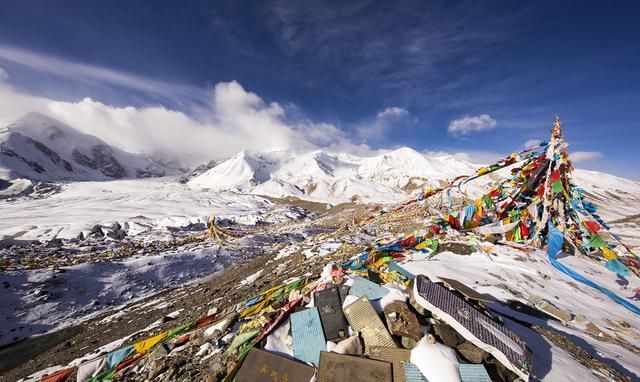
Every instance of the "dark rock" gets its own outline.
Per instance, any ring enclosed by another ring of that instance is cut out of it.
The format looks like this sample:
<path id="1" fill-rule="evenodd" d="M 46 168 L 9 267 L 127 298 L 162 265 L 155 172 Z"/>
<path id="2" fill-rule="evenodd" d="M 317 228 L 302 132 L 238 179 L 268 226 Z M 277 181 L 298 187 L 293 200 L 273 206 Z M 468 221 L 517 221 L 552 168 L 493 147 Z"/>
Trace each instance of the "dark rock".
<path id="1" fill-rule="evenodd" d="M 440 339 L 443 343 L 450 347 L 455 348 L 459 345 L 466 341 L 465 339 L 452 328 L 448 325 L 442 324 L 435 324 L 433 325 L 435 333 Z"/>
<path id="2" fill-rule="evenodd" d="M 98 225 L 94 225 L 91 230 L 91 234 L 96 234 L 97 236 L 104 237 L 104 233 L 101 226 L 97 224 Z"/>
<path id="3" fill-rule="evenodd" d="M 465 341 L 456 348 L 463 357 L 467 360 L 472 363 L 477 364 L 481 363 L 485 356 L 486 356 L 484 351 L 470 342 L 469 341 Z"/>
<path id="4" fill-rule="evenodd" d="M 97 169 L 97 165 L 95 161 L 84 154 L 77 149 L 73 149 L 72 153 L 72 157 L 74 161 L 83 166 L 93 169 Z"/>
<path id="5" fill-rule="evenodd" d="M 475 252 L 474 247 L 466 243 L 460 242 L 445 242 L 439 244 L 438 252 L 451 252 L 460 255 L 470 255 Z"/>
<path id="6" fill-rule="evenodd" d="M 422 329 L 415 314 L 409 310 L 408 305 L 402 301 L 395 301 L 385 307 L 384 310 L 386 320 L 388 328 L 391 334 L 412 339 L 419 342 L 423 335 Z"/>
<path id="7" fill-rule="evenodd" d="M 112 148 L 106 145 L 95 145 L 92 149 L 92 156 L 96 163 L 99 170 L 105 175 L 109 177 L 118 179 L 126 177 L 128 175 L 125 169 L 115 157 Z"/>
<path id="8" fill-rule="evenodd" d="M 56 238 L 47 242 L 46 247 L 49 248 L 57 248 L 62 246 L 63 244 L 62 239 L 58 238 Z"/>

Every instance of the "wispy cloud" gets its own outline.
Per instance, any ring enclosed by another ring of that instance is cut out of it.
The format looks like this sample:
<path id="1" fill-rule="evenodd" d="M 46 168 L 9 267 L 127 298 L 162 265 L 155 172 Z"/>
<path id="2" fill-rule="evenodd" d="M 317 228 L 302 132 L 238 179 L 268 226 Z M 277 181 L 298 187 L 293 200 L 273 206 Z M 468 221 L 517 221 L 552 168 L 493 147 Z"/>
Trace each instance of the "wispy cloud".
<path id="1" fill-rule="evenodd" d="M 603 154 L 601 152 L 595 151 L 577 151 L 575 152 L 569 153 L 569 158 L 575 163 L 579 163 L 592 161 L 598 159 L 603 158 Z"/>
<path id="2" fill-rule="evenodd" d="M 406 109 L 399 107 L 388 107 L 382 111 L 378 112 L 374 120 L 364 122 L 358 127 L 356 129 L 356 135 L 366 141 L 373 141 L 378 140 L 386 136 L 387 133 L 393 128 L 405 123 L 410 113 Z"/>
<path id="3" fill-rule="evenodd" d="M 1 66 L 0 69 L 0 81 L 4 81 L 8 79 L 9 79 L 9 75 Z"/>
<path id="4" fill-rule="evenodd" d="M 105 86 L 109 85 L 126 89 L 130 89 L 163 98 L 181 101 L 193 101 L 202 100 L 206 94 L 205 90 L 189 86 L 172 84 L 130 73 L 94 65 L 77 62 L 9 46 L 0 46 L 0 59 L 31 69 L 40 73 L 45 73 L 76 82 L 81 82 L 93 85 Z"/>
<path id="5" fill-rule="evenodd" d="M 455 6 L 445 6 L 429 2 L 418 3 L 411 7 L 399 7 L 393 3 L 379 3 L 367 0 L 353 2 L 331 3 L 324 1 L 298 2 L 276 1 L 268 13 L 269 27 L 278 45 L 287 56 L 296 58 L 307 57 L 312 65 L 320 64 L 326 69 L 334 69 L 337 74 L 362 87 L 370 87 L 373 82 L 378 87 L 395 89 L 394 95 L 411 99 L 419 93 L 422 99 L 444 92 L 451 93 L 452 87 L 459 88 L 476 79 L 466 68 L 478 63 L 480 58 L 491 54 L 490 47 L 507 38 L 506 25 L 512 22 L 513 14 L 507 16 L 487 15 L 488 8 L 476 2 L 464 1 Z"/>
<path id="6" fill-rule="evenodd" d="M 475 116 L 467 116 L 451 121 L 448 127 L 448 134 L 455 136 L 460 136 L 470 134 L 470 133 L 484 131 L 494 129 L 497 125 L 497 121 L 488 114 L 482 114 Z"/>
<path id="7" fill-rule="evenodd" d="M 530 139 L 525 142 L 523 146 L 524 149 L 531 149 L 540 145 L 542 141 L 538 139 Z"/>

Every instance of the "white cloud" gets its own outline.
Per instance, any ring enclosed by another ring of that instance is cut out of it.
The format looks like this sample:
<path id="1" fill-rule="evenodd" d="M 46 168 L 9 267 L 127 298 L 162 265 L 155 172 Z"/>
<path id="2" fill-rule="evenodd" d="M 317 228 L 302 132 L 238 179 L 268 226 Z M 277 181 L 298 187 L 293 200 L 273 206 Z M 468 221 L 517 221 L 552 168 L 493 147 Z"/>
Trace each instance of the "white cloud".
<path id="1" fill-rule="evenodd" d="M 523 146 L 524 149 L 531 149 L 540 145 L 542 141 L 538 139 L 531 139 L 527 141 L 526 141 L 524 145 Z"/>
<path id="2" fill-rule="evenodd" d="M 181 159 L 188 165 L 195 165 L 205 161 L 227 157 L 245 149 L 263 151 L 281 149 L 308 150 L 320 147 L 342 151 L 361 152 L 369 150 L 368 146 L 354 144 L 334 125 L 301 118 L 291 121 L 284 108 L 278 103 L 266 103 L 257 95 L 244 89 L 238 82 L 218 83 L 212 90 L 210 106 L 201 112 L 198 119 L 178 111 L 159 106 L 137 108 L 132 106 L 116 107 L 88 98 L 75 102 L 67 102 L 38 97 L 23 93 L 5 84 L 0 84 L 0 121 L 4 126 L 31 111 L 41 112 L 72 126 L 81 131 L 98 137 L 110 144 L 131 152 L 153 153 L 158 151 L 170 153 Z"/>
<path id="3" fill-rule="evenodd" d="M 496 120 L 492 118 L 489 114 L 482 114 L 475 116 L 467 116 L 451 121 L 448 127 L 448 133 L 454 136 L 459 136 L 468 134 L 472 132 L 476 132 L 490 130 L 495 128 L 497 124 Z"/>
<path id="4" fill-rule="evenodd" d="M 372 121 L 363 124 L 356 129 L 357 136 L 365 140 L 375 140 L 383 138 L 394 127 L 406 120 L 409 115 L 409 111 L 403 108 L 397 107 L 388 107 L 382 111 L 377 113 L 376 118 Z"/>
<path id="5" fill-rule="evenodd" d="M 0 81 L 4 81 L 8 79 L 9 78 L 9 74 L 1 67 L 0 68 Z"/>
<path id="6" fill-rule="evenodd" d="M 602 158 L 603 156 L 604 155 L 600 152 L 596 151 L 578 151 L 570 153 L 569 152 L 569 157 L 573 163 L 585 162 L 590 161 Z"/>
<path id="7" fill-rule="evenodd" d="M 378 113 L 377 116 L 378 119 L 394 117 L 403 117 L 408 116 L 409 112 L 406 109 L 398 107 L 389 107 L 384 110 L 383 111 Z"/>
<path id="8" fill-rule="evenodd" d="M 440 157 L 445 156 L 450 156 L 456 159 L 472 163 L 478 166 L 478 167 L 494 163 L 505 156 L 503 153 L 493 152 L 494 151 L 473 150 L 457 151 L 457 149 L 446 149 L 444 150 L 434 151 L 428 150 L 423 153 L 428 156 Z"/>

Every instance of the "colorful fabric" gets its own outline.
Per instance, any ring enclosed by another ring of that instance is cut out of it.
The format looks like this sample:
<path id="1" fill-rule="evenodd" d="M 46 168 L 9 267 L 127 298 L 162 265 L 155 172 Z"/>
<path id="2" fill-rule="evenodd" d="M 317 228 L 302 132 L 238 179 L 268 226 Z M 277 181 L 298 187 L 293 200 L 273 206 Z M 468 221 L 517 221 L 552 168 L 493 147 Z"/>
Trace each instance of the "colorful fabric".
<path id="1" fill-rule="evenodd" d="M 586 221 L 583 223 L 584 225 L 590 233 L 595 234 L 601 229 L 601 226 L 596 222 L 590 221 Z"/>
<path id="2" fill-rule="evenodd" d="M 109 369 L 111 370 L 107 370 L 100 374 L 87 381 L 89 382 L 100 382 L 112 379 L 115 374 L 116 370 L 114 369 Z"/>
<path id="3" fill-rule="evenodd" d="M 45 376 L 42 377 L 41 382 L 62 382 L 69 378 L 69 376 L 76 370 L 75 366 L 70 368 L 62 369 L 57 371 L 52 374 Z"/>
<path id="4" fill-rule="evenodd" d="M 414 248 L 418 250 L 425 252 L 436 252 L 438 248 L 438 241 L 434 239 L 425 239 Z"/>
<path id="5" fill-rule="evenodd" d="M 605 265 L 607 269 L 620 275 L 626 277 L 630 275 L 630 270 L 621 262 L 617 259 L 613 259 L 606 262 Z"/>
<path id="6" fill-rule="evenodd" d="M 616 295 L 607 289 L 590 280 L 579 274 L 564 264 L 559 263 L 556 256 L 562 247 L 563 240 L 563 236 L 549 220 L 548 225 L 548 236 L 549 244 L 547 256 L 550 263 L 558 270 L 569 276 L 575 280 L 600 291 L 633 313 L 640 314 L 640 308 L 624 299 Z"/>
<path id="7" fill-rule="evenodd" d="M 604 247 L 605 245 L 604 241 L 597 235 L 593 235 L 590 240 L 589 243 L 589 247 L 595 249 Z"/>
<path id="8" fill-rule="evenodd" d="M 119 349 L 107 354 L 106 358 L 107 368 L 112 368 L 116 366 L 132 353 L 134 350 L 134 346 L 129 346 Z"/>
<path id="9" fill-rule="evenodd" d="M 105 367 L 107 363 L 106 361 L 106 357 L 102 357 L 82 364 L 78 367 L 77 375 L 76 378 L 77 382 L 86 382 L 91 378 L 97 376 Z"/>
<path id="10" fill-rule="evenodd" d="M 168 331 L 167 336 L 167 338 L 172 338 L 181 334 L 193 327 L 196 324 L 193 322 L 191 322 L 172 329 Z"/>
<path id="11" fill-rule="evenodd" d="M 137 353 L 143 353 L 147 351 L 161 341 L 167 336 L 168 332 L 163 333 L 150 338 L 144 340 L 137 343 L 133 345 L 134 348 Z"/>
<path id="12" fill-rule="evenodd" d="M 602 253 L 606 260 L 613 260 L 618 258 L 617 254 L 607 246 L 603 246 L 601 249 Z"/>
<path id="13" fill-rule="evenodd" d="M 232 353 L 235 349 L 254 338 L 260 333 L 260 329 L 253 329 L 246 332 L 238 334 L 235 336 L 232 342 L 227 350 L 227 353 Z"/>
<path id="14" fill-rule="evenodd" d="M 114 372 L 112 373 L 118 372 L 124 369 L 134 365 L 140 361 L 144 358 L 144 354 L 139 354 L 135 356 L 124 361 L 117 365 Z"/>

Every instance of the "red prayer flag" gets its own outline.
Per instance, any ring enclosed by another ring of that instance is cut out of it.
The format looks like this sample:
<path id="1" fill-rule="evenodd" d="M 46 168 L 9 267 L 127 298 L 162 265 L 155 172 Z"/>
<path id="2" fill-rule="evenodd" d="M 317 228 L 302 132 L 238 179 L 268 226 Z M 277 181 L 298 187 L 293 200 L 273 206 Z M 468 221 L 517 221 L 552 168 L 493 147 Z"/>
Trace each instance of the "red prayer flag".
<path id="1" fill-rule="evenodd" d="M 413 247 L 417 244 L 417 240 L 415 236 L 413 235 L 411 235 L 398 242 L 399 246 L 404 249 Z"/>
<path id="2" fill-rule="evenodd" d="M 587 229 L 590 233 L 597 233 L 601 228 L 601 227 L 597 222 L 591 221 L 585 221 L 584 224 Z"/>
<path id="3" fill-rule="evenodd" d="M 116 372 L 118 372 L 124 369 L 134 365 L 140 361 L 144 356 L 144 354 L 138 354 L 136 356 L 122 362 L 116 366 Z"/>
<path id="4" fill-rule="evenodd" d="M 62 382 L 66 380 L 76 369 L 75 367 L 71 367 L 71 368 L 62 369 L 57 371 L 52 374 L 42 377 L 41 382 Z"/>
<path id="5" fill-rule="evenodd" d="M 553 170 L 551 174 L 550 180 L 553 182 L 560 180 L 560 171 L 558 170 Z"/>

